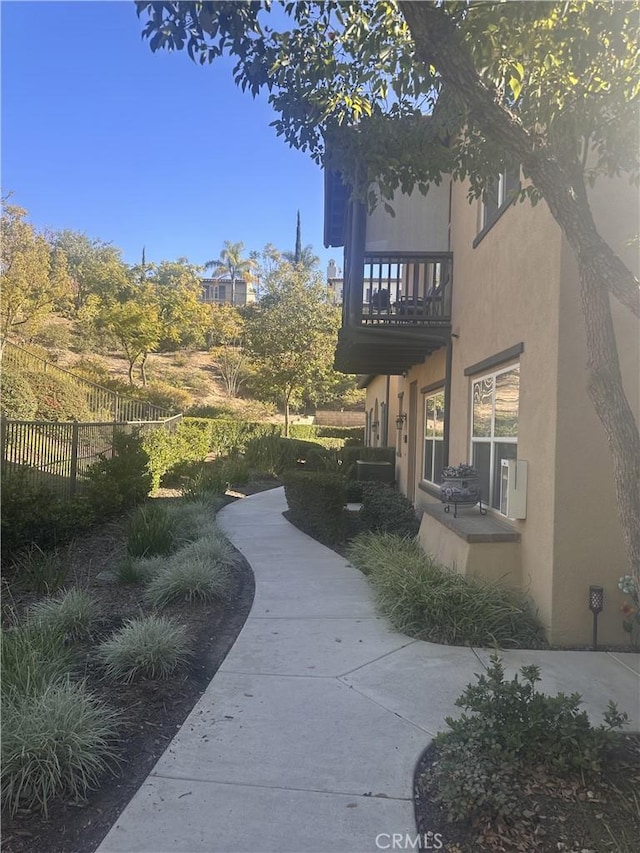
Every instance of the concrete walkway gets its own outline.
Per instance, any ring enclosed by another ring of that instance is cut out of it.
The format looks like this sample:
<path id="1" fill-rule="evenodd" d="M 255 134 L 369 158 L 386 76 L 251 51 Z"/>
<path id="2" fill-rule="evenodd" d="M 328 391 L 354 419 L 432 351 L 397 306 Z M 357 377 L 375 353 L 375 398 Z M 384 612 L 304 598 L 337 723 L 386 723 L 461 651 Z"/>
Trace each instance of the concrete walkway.
<path id="1" fill-rule="evenodd" d="M 256 577 L 256 594 L 250 616 L 225 662 L 151 773 L 100 846 L 98 853 L 367 853 L 389 847 L 391 833 L 415 834 L 412 792 L 414 764 L 447 715 L 455 713 L 455 699 L 489 658 L 490 652 L 418 642 L 393 632 L 375 612 L 367 580 L 341 557 L 298 531 L 281 516 L 286 506 L 282 488 L 232 503 L 219 514 L 220 524 L 251 565 Z M 632 729 L 640 729 L 640 656 L 628 654 L 523 651 L 503 653 L 509 675 L 525 663 L 537 662 L 542 668 L 544 691 L 580 691 L 587 709 L 598 722 L 610 698 L 633 717 Z"/>

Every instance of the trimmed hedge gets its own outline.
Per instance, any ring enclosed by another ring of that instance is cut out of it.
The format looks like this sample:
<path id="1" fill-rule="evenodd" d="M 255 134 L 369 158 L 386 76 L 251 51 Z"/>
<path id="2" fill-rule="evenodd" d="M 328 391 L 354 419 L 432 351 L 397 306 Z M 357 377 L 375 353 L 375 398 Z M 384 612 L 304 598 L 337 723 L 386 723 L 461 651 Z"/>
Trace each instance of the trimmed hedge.
<path id="1" fill-rule="evenodd" d="M 282 424 L 246 421 L 229 418 L 185 417 L 183 423 L 198 423 L 209 435 L 209 451 L 221 456 L 227 456 L 246 452 L 250 442 L 265 436 L 283 437 L 284 428 Z M 290 439 L 314 441 L 332 449 L 338 449 L 340 441 L 363 441 L 363 429 L 359 428 L 328 427 L 304 424 L 292 424 L 290 428 Z"/>
<path id="2" fill-rule="evenodd" d="M 336 467 L 337 461 L 335 453 L 323 447 L 318 443 L 296 439 L 283 438 L 276 435 L 268 435 L 252 439 L 248 444 L 246 449 L 245 460 L 250 468 L 261 472 L 279 476 L 286 471 L 303 467 L 307 470 L 325 470 Z"/>
<path id="3" fill-rule="evenodd" d="M 345 480 L 338 474 L 318 471 L 305 472 L 287 471 L 283 476 L 286 499 L 290 510 L 291 520 L 298 527 L 323 542 L 332 544 L 344 540 L 345 526 L 345 513 L 344 506 L 346 502 Z"/>
<path id="4" fill-rule="evenodd" d="M 419 522 L 413 504 L 401 493 L 381 483 L 365 482 L 362 485 L 362 508 L 360 512 L 360 521 L 364 530 L 379 533 L 390 533 L 403 537 L 415 537 L 419 529 Z"/>

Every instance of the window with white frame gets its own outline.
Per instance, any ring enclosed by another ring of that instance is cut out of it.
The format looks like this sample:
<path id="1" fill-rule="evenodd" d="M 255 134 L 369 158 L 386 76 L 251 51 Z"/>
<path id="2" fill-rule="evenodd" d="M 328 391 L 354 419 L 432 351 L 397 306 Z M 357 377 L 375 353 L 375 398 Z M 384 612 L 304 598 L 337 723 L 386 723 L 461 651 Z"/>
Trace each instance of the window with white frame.
<path id="1" fill-rule="evenodd" d="M 501 460 L 517 459 L 519 392 L 519 364 L 473 380 L 472 385 L 472 424 L 471 447 L 472 462 L 479 474 L 483 501 L 496 509 L 500 509 L 500 486 Z"/>
<path id="2" fill-rule="evenodd" d="M 509 204 L 513 199 L 516 191 L 519 187 L 519 167 L 509 167 L 487 185 L 483 200 L 483 213 L 482 228 L 488 228 L 497 220 L 505 205 Z"/>
<path id="3" fill-rule="evenodd" d="M 425 417 L 423 479 L 434 484 L 440 484 L 442 480 L 442 470 L 444 466 L 444 411 L 445 397 L 443 390 L 425 396 Z"/>

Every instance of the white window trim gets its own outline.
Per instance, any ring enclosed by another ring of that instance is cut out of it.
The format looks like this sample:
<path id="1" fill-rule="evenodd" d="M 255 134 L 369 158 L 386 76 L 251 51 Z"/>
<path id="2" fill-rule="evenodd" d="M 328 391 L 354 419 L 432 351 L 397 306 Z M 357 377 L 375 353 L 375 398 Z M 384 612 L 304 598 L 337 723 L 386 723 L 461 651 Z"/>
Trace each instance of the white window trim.
<path id="1" fill-rule="evenodd" d="M 501 443 L 518 444 L 518 437 L 502 436 L 495 438 L 495 396 L 498 376 L 511 371 L 517 367 L 519 373 L 520 362 L 518 361 L 506 367 L 486 373 L 476 375 L 471 377 L 470 389 L 471 411 L 469 458 L 471 462 L 474 457 L 474 444 L 479 443 L 490 444 L 489 494 L 482 496 L 483 505 L 491 512 L 506 518 L 500 510 L 492 505 L 494 496 L 492 492 L 495 475 L 495 443 Z M 475 383 L 490 378 L 494 379 L 492 395 L 491 430 L 490 437 L 473 437 L 473 431 L 474 420 L 473 413 L 473 391 Z M 518 431 L 519 427 L 520 384 L 518 390 Z"/>
<path id="2" fill-rule="evenodd" d="M 438 488 L 440 484 L 432 480 L 428 480 L 425 475 L 426 457 L 426 440 L 444 442 L 444 434 L 440 437 L 426 435 L 427 423 L 427 401 L 438 396 L 444 396 L 445 390 L 444 385 L 442 388 L 424 395 L 423 406 L 422 453 L 421 481 Z M 435 446 L 432 450 L 432 467 L 435 472 Z M 443 409 L 443 426 L 444 424 L 444 407 Z"/>

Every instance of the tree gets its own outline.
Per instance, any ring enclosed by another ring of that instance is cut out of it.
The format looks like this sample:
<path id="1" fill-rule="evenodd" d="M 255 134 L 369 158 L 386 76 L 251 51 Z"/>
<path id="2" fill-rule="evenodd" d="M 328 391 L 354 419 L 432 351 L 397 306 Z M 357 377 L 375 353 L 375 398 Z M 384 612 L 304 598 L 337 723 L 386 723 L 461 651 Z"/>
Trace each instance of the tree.
<path id="1" fill-rule="evenodd" d="M 162 333 L 162 324 L 157 305 L 148 291 L 137 300 L 132 299 L 103 306 L 96 318 L 98 325 L 112 335 L 124 350 L 128 363 L 128 376 L 130 385 L 133 386 L 133 372 L 135 364 L 142 360 L 142 375 L 143 385 L 147 385 L 144 364 L 149 353 L 158 347 Z"/>
<path id="2" fill-rule="evenodd" d="M 331 371 L 340 316 L 327 302 L 324 287 L 320 276 L 311 274 L 299 266 L 295 267 L 285 262 L 275 269 L 267 283 L 267 292 L 259 304 L 251 307 L 246 320 L 247 341 L 246 346 L 253 360 L 262 396 L 278 400 L 284 407 L 285 435 L 289 435 L 290 407 L 300 403 L 306 393 L 312 394 L 315 383 L 323 382 L 327 372 Z"/>
<path id="3" fill-rule="evenodd" d="M 237 279 L 241 279 L 249 284 L 253 279 L 252 273 L 256 265 L 254 258 L 243 258 L 244 242 L 233 243 L 225 240 L 219 259 L 205 262 L 205 269 L 214 268 L 214 275 L 225 275 L 231 280 L 231 304 L 235 305 L 235 284 Z"/>
<path id="4" fill-rule="evenodd" d="M 193 3 L 138 3 L 138 12 L 149 16 L 143 32 L 153 49 L 186 47 L 192 58 L 204 63 L 226 52 L 236 56 L 235 80 L 254 95 L 267 86 L 271 103 L 280 114 L 274 125 L 290 144 L 327 160 L 323 141 L 341 133 L 339 167 L 361 196 L 368 192 L 387 200 L 398 186 L 407 193 L 416 185 L 424 192 L 445 173 L 469 182 L 471 197 L 483 196 L 492 178 L 512 162 L 520 163 L 526 181 L 520 200 L 545 201 L 576 256 L 588 352 L 588 391 L 609 442 L 620 518 L 631 571 L 640 584 L 640 434 L 623 386 L 609 295 L 640 317 L 640 292 L 637 278 L 597 232 L 587 188 L 604 175 L 627 175 L 638 181 L 638 122 L 640 75 L 636 52 L 639 38 L 638 3 L 580 2 L 510 3 L 426 2 L 286 3 L 285 12 L 293 22 L 291 30 L 274 31 L 264 27 L 260 18 L 272 5 L 266 2 L 217 7 Z M 355 124 L 359 133 L 342 132 Z"/>
<path id="5" fill-rule="evenodd" d="M 298 210 L 297 215 L 296 238 L 296 243 L 294 252 L 286 251 L 282 253 L 282 257 L 288 262 L 294 265 L 300 264 L 305 270 L 311 270 L 318 266 L 320 259 L 313 251 L 313 247 L 310 243 L 303 247 L 301 239 L 301 229 L 300 214 Z"/>
<path id="6" fill-rule="evenodd" d="M 76 315 L 84 308 L 90 295 L 95 295 L 104 301 L 115 298 L 116 293 L 128 284 L 128 268 L 122 259 L 120 250 L 108 243 L 90 238 L 85 234 L 69 230 L 64 230 L 54 234 L 52 243 L 65 255 L 70 276 L 74 311 Z"/>
<path id="7" fill-rule="evenodd" d="M 159 346 L 161 350 L 171 350 L 180 347 L 199 346 L 203 344 L 209 320 L 209 312 L 207 307 L 201 300 L 202 287 L 200 277 L 202 268 L 189 263 L 186 258 L 180 258 L 176 261 L 162 261 L 159 265 L 147 264 L 145 269 L 146 283 L 152 287 L 163 329 Z"/>
<path id="8" fill-rule="evenodd" d="M 237 307 L 225 304 L 211 306 L 210 328 L 209 335 L 211 346 L 209 351 L 214 365 L 222 379 L 229 397 L 236 397 L 253 373 L 250 357 L 245 346 L 245 323 L 243 315 Z"/>
<path id="9" fill-rule="evenodd" d="M 44 236 L 36 232 L 31 224 L 25 221 L 27 211 L 15 205 L 4 205 L 2 212 L 2 242 L 0 260 L 0 360 L 8 336 L 28 327 L 32 333 L 36 331 L 46 316 L 51 313 L 56 303 L 69 293 L 69 282 L 64 255 L 57 249 L 53 248 Z"/>

